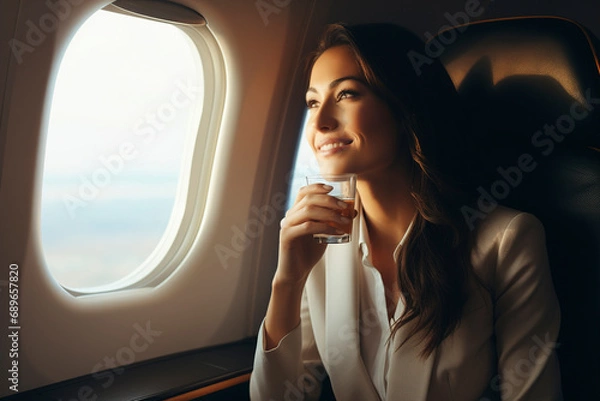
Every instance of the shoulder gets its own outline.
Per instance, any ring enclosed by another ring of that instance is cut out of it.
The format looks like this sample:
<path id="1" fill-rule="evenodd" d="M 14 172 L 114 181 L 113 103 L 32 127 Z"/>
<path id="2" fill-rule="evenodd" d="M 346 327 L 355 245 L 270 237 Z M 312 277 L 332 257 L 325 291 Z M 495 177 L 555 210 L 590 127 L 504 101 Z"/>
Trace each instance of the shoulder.
<path id="1" fill-rule="evenodd" d="M 546 258 L 545 235 L 542 223 L 532 214 L 505 207 L 498 207 L 475 227 L 471 257 L 474 270 L 484 279 L 491 279 L 493 275 L 512 266 L 521 265 L 527 258 L 532 262 L 534 258 L 543 264 L 547 263 Z"/>
<path id="2" fill-rule="evenodd" d="M 543 226 L 537 217 L 531 214 L 510 208 L 499 206 L 474 228 L 474 244 L 477 246 L 484 246 L 487 244 L 495 244 L 499 245 L 517 236 L 521 236 L 528 233 L 537 237 L 544 237 L 544 231 Z"/>

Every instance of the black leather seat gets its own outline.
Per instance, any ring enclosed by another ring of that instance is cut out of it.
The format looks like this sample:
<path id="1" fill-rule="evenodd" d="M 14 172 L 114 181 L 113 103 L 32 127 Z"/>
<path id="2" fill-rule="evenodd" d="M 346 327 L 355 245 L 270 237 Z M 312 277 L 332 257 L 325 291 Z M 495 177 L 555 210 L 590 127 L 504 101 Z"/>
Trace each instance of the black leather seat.
<path id="1" fill-rule="evenodd" d="M 442 32 L 429 45 L 429 57 L 440 57 L 465 103 L 474 128 L 467 140 L 476 146 L 479 170 L 470 172 L 470 188 L 479 196 L 491 198 L 501 204 L 532 213 L 542 221 L 545 227 L 551 267 L 562 313 L 561 331 L 557 351 L 560 359 L 564 399 L 569 401 L 586 400 L 600 400 L 600 258 L 600 71 L 598 40 L 586 29 L 573 21 L 555 17 L 524 17 L 479 22 Z"/>

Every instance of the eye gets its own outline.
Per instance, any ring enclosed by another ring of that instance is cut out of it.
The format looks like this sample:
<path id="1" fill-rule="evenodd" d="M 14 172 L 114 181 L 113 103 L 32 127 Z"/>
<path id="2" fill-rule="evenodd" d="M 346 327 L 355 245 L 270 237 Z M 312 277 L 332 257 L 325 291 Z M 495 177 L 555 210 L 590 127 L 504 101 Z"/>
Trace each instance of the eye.
<path id="1" fill-rule="evenodd" d="M 355 97 L 359 95 L 356 91 L 348 89 L 344 89 L 339 92 L 337 96 L 337 100 L 339 101 L 344 99 L 351 98 Z"/>
<path id="2" fill-rule="evenodd" d="M 312 99 L 307 99 L 306 104 L 308 109 L 316 108 L 318 106 L 318 102 L 316 100 Z"/>

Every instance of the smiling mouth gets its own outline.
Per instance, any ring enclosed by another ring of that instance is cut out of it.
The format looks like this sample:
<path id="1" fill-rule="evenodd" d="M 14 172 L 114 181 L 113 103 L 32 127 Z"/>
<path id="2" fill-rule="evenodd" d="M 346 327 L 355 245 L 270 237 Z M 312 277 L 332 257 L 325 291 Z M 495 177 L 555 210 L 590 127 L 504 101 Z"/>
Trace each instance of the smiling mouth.
<path id="1" fill-rule="evenodd" d="M 346 141 L 342 141 L 330 142 L 326 143 L 319 147 L 319 151 L 325 152 L 336 149 L 341 148 L 348 145 L 352 143 L 351 139 Z"/>

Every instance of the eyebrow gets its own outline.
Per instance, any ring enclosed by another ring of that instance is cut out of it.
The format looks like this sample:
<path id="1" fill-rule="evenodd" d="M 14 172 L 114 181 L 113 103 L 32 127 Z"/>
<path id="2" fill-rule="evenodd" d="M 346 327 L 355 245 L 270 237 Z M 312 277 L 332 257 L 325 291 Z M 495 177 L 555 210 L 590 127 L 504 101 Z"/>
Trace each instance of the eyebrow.
<path id="1" fill-rule="evenodd" d="M 329 85 L 329 89 L 333 89 L 334 88 L 344 81 L 349 80 L 353 80 L 358 82 L 364 85 L 366 85 L 365 81 L 361 78 L 356 76 L 343 76 L 345 77 L 338 78 L 332 81 Z M 307 89 L 307 93 L 312 92 L 317 93 L 317 91 L 314 87 L 310 87 Z"/>

